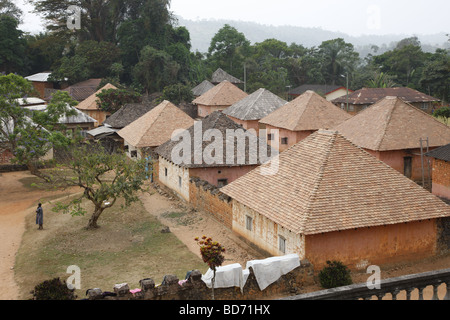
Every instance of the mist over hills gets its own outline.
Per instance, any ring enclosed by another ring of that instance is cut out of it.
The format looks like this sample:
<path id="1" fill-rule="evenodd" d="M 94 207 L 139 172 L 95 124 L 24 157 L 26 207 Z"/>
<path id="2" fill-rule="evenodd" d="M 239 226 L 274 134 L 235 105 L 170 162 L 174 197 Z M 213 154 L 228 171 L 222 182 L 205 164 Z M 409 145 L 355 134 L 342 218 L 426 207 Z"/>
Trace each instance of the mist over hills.
<path id="1" fill-rule="evenodd" d="M 344 33 L 326 30 L 319 28 L 302 27 L 294 26 L 277 26 L 260 24 L 253 22 L 229 20 L 220 20 L 206 19 L 194 21 L 177 17 L 179 26 L 184 26 L 189 30 L 191 38 L 192 51 L 207 52 L 212 38 L 217 32 L 221 28 L 226 24 L 236 28 L 240 32 L 244 33 L 246 37 L 252 44 L 273 38 L 286 42 L 288 45 L 292 43 L 300 44 L 306 47 L 318 46 L 324 41 L 338 38 L 342 38 L 347 42 L 351 43 L 355 46 L 355 50 L 360 53 L 361 57 L 365 57 L 369 53 L 373 53 L 371 48 L 373 44 L 379 48 L 377 54 L 393 49 L 398 41 L 408 37 L 417 36 L 421 43 L 424 51 L 429 52 L 433 52 L 438 48 L 450 48 L 450 43 L 445 32 L 434 34 L 425 35 L 409 34 L 399 34 L 379 35 L 363 35 L 355 37 Z"/>

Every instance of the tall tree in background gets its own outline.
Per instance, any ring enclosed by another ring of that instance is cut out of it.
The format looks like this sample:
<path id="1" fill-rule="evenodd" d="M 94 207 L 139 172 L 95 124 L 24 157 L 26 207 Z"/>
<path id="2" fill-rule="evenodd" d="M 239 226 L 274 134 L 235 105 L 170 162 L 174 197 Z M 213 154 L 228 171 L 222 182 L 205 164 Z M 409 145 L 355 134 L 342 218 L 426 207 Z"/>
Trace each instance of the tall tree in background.
<path id="1" fill-rule="evenodd" d="M 7 14 L 0 14 L 0 71 L 5 73 L 18 72 L 22 73 L 25 67 L 25 59 L 26 41 L 23 36 L 23 32 L 18 29 L 19 21 Z"/>
<path id="2" fill-rule="evenodd" d="M 420 80 L 420 84 L 424 91 L 425 92 L 438 98 L 446 102 L 450 102 L 450 51 L 443 49 L 437 49 L 435 53 L 425 63 L 423 71 Z"/>
<path id="3" fill-rule="evenodd" d="M 427 55 L 423 51 L 417 38 L 413 37 L 414 38 L 407 38 L 400 41 L 397 45 L 395 49 L 373 57 L 373 63 L 383 72 L 395 77 L 398 84 L 404 86 L 418 87 L 423 65 Z"/>
<path id="4" fill-rule="evenodd" d="M 250 48 L 250 41 L 246 39 L 245 35 L 226 23 L 214 36 L 211 41 L 208 51 L 208 60 L 214 64 L 214 69 L 220 67 L 232 75 L 239 78 L 242 73 L 243 75 L 243 63 L 246 57 L 248 56 Z"/>
<path id="5" fill-rule="evenodd" d="M 19 22 L 20 24 L 22 16 L 23 13 L 21 9 L 10 0 L 0 0 L 0 15 L 7 15 L 13 18 Z"/>
<path id="6" fill-rule="evenodd" d="M 359 54 L 354 49 L 353 45 L 345 42 L 342 38 L 325 41 L 318 47 L 318 55 L 321 60 L 323 74 L 326 82 L 333 85 L 338 84 L 344 84 L 345 79 L 340 76 L 348 73 L 350 74 L 356 67 L 359 61 Z"/>

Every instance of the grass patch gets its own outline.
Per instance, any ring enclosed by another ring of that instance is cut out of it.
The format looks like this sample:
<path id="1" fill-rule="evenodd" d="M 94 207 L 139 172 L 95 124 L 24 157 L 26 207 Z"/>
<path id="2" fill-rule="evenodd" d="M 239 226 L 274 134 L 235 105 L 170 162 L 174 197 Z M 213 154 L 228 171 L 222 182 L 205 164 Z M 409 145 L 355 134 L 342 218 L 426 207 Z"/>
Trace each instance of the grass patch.
<path id="1" fill-rule="evenodd" d="M 45 204 L 44 209 L 44 230 L 39 231 L 35 225 L 34 214 L 30 214 L 26 219 L 26 230 L 16 259 L 15 272 L 16 280 L 21 289 L 21 298 L 26 299 L 32 297 L 29 293 L 35 285 L 43 281 L 58 277 L 65 279 L 69 276 L 66 272 L 68 266 L 75 265 L 81 268 L 81 289 L 76 292 L 79 298 L 84 298 L 86 290 L 90 288 L 100 288 L 104 291 L 112 291 L 114 284 L 126 282 L 133 288 L 139 287 L 139 280 L 146 278 L 152 278 L 156 283 L 160 283 L 166 274 L 174 274 L 183 280 L 188 270 L 198 269 L 202 272 L 207 271 L 207 266 L 194 254 L 172 233 L 160 233 L 163 226 L 156 218 L 148 214 L 140 202 L 135 203 L 127 209 L 122 209 L 119 201 L 115 206 L 104 211 L 99 220 L 100 229 L 94 230 L 85 230 L 89 216 L 77 217 L 51 212 L 51 204 Z M 85 203 L 87 210 L 92 209 L 90 203 Z"/>

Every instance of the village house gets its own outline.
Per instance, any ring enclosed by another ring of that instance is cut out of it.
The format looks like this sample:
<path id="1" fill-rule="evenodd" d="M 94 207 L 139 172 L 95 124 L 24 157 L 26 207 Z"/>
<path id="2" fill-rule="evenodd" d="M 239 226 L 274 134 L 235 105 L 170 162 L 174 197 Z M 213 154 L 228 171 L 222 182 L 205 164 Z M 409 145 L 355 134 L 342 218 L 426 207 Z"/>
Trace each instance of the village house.
<path id="1" fill-rule="evenodd" d="M 338 131 L 352 142 L 414 181 L 422 181 L 422 173 L 427 178 L 429 177 L 426 161 L 422 161 L 422 155 L 428 151 L 450 143 L 450 128 L 430 115 L 420 110 L 398 97 L 387 97 L 333 128 Z"/>
<path id="2" fill-rule="evenodd" d="M 192 101 L 193 104 L 197 105 L 198 109 L 198 116 L 203 118 L 207 116 L 216 111 L 221 111 L 227 108 L 238 101 L 246 97 L 248 94 L 243 91 L 239 88 L 230 82 L 226 80 L 220 83 Z"/>
<path id="3" fill-rule="evenodd" d="M 168 141 L 154 150 L 159 156 L 159 181 L 174 191 L 187 201 L 189 201 L 189 182 L 191 178 L 196 177 L 214 186 L 221 187 L 235 180 L 258 166 L 263 162 L 259 153 L 260 144 L 253 144 L 249 141 L 254 138 L 255 143 L 259 141 L 256 136 L 244 129 L 221 112 L 216 111 L 189 128 L 184 135 L 180 135 L 181 141 L 176 138 L 172 141 Z M 238 139 L 226 135 L 232 132 L 239 132 L 246 136 L 244 148 L 240 148 Z M 186 146 L 190 150 L 183 150 L 184 161 L 174 161 L 173 155 L 179 156 L 180 152 L 180 143 Z M 210 132 L 221 136 L 207 137 L 205 136 Z M 212 157 L 214 161 L 205 160 L 205 155 Z M 221 150 L 212 147 L 219 147 Z M 267 154 L 270 156 L 270 149 Z"/>
<path id="4" fill-rule="evenodd" d="M 105 120 L 111 115 L 111 113 L 103 110 L 99 107 L 98 102 L 99 104 L 99 98 L 95 95 L 99 94 L 103 90 L 114 89 L 118 89 L 113 85 L 108 83 L 100 89 L 98 90 L 87 98 L 79 103 L 76 108 L 81 111 L 93 118 L 97 121 L 97 126 L 102 125 Z"/>
<path id="5" fill-rule="evenodd" d="M 239 101 L 235 103 L 223 111 L 228 117 L 248 130 L 253 129 L 258 134 L 259 130 L 264 128 L 264 126 L 261 128 L 258 121 L 287 103 L 288 102 L 268 90 L 263 88 L 261 88 Z"/>
<path id="6" fill-rule="evenodd" d="M 192 89 L 192 93 L 194 96 L 196 98 L 202 95 L 206 92 L 214 87 L 214 84 L 207 80 L 205 80 L 199 84 Z"/>
<path id="7" fill-rule="evenodd" d="M 289 100 L 294 99 L 309 90 L 313 91 L 325 98 L 326 100 L 331 101 L 335 99 L 343 96 L 347 96 L 347 88 L 342 86 L 334 85 L 328 85 L 308 84 L 304 84 L 300 86 L 293 89 L 288 92 Z M 354 91 L 349 89 L 348 92 L 349 94 Z"/>
<path id="8" fill-rule="evenodd" d="M 84 100 L 96 92 L 100 84 L 102 79 L 98 78 L 93 78 L 87 80 L 76 83 L 62 90 L 68 92 L 69 95 L 75 100 L 79 102 L 83 101 Z"/>
<path id="9" fill-rule="evenodd" d="M 186 129 L 194 124 L 194 120 L 172 103 L 165 100 L 146 113 L 117 132 L 118 135 L 123 138 L 124 142 L 125 150 L 130 158 L 142 159 L 150 156 L 154 161 L 158 156 L 154 153 L 154 149 L 167 141 L 171 139 L 173 132 L 178 129 Z"/>
<path id="10" fill-rule="evenodd" d="M 371 264 L 380 265 L 402 261 L 411 261 L 432 256 L 449 247 L 449 242 L 445 243 L 446 248 L 442 248 L 444 235 L 440 233 L 444 226 L 449 227 L 450 207 L 438 198 L 366 152 L 335 131 L 319 130 L 265 164 L 221 188 L 221 192 L 232 198 L 232 230 L 243 239 L 273 255 L 298 254 L 301 259 L 308 259 L 318 271 L 324 266 L 327 260 L 339 260 L 352 269 L 363 268 Z M 262 168 L 270 166 L 273 161 L 278 161 L 278 172 L 273 175 L 262 174 Z"/>
<path id="11" fill-rule="evenodd" d="M 51 93 L 55 91 L 55 89 L 64 89 L 68 87 L 68 84 L 65 82 L 59 83 L 48 80 L 52 72 L 41 72 L 25 77 L 25 79 L 29 80 L 32 84 L 34 88 L 39 95 L 39 98 L 46 100 L 50 100 Z"/>
<path id="12" fill-rule="evenodd" d="M 450 203 L 450 144 L 437 148 L 425 155 L 432 158 L 432 193 L 439 197 L 444 199 Z"/>
<path id="13" fill-rule="evenodd" d="M 214 85 L 216 85 L 224 81 L 227 81 L 231 83 L 236 85 L 243 84 L 244 82 L 237 78 L 231 75 L 222 69 L 220 68 L 219 68 L 212 74 L 211 79 L 210 83 L 211 82 Z"/>
<path id="14" fill-rule="evenodd" d="M 70 116 L 61 116 L 58 121 L 58 123 L 64 126 L 64 132 L 69 133 L 67 134 L 72 135 L 79 130 L 82 135 L 86 137 L 87 131 L 93 129 L 96 125 L 96 120 L 80 111 L 74 107 L 68 105 L 66 107 L 76 113 Z M 44 111 L 48 108 L 46 104 L 37 105 L 25 106 L 25 108 L 31 111 Z"/>
<path id="15" fill-rule="evenodd" d="M 309 90 L 293 100 L 276 110 L 259 121 L 260 125 L 265 127 L 269 144 L 275 147 L 273 140 L 278 138 L 279 151 L 282 152 L 305 138 L 314 132 L 320 129 L 329 129 L 352 117 L 347 113 L 334 105 L 313 91 Z"/>
<path id="16" fill-rule="evenodd" d="M 392 88 L 363 88 L 348 95 L 348 111 L 347 108 L 347 96 L 342 96 L 331 101 L 334 102 L 333 103 L 353 115 L 369 107 L 379 101 L 388 96 L 396 96 L 400 98 L 404 101 L 425 112 L 431 114 L 434 110 L 436 102 L 439 102 L 439 99 L 430 96 L 408 87 L 394 87 Z"/>

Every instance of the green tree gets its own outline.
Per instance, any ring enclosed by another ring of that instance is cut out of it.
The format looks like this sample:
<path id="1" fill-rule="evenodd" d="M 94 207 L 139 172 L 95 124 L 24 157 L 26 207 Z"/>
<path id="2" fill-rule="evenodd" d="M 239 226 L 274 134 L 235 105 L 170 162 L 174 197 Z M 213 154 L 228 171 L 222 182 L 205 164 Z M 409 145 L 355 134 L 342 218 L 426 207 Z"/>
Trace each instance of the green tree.
<path id="1" fill-rule="evenodd" d="M 121 89 L 105 89 L 96 95 L 100 100 L 99 106 L 102 110 L 113 113 L 117 111 L 121 108 L 128 103 L 136 103 L 141 101 L 141 95 L 138 93 L 131 90 Z"/>
<path id="2" fill-rule="evenodd" d="M 62 57 L 60 61 L 60 65 L 52 72 L 49 78 L 51 81 L 58 82 L 67 80 L 68 84 L 73 84 L 79 82 L 89 79 L 91 75 L 91 71 L 88 67 L 87 58 L 77 55 L 70 57 L 66 56 Z"/>
<path id="3" fill-rule="evenodd" d="M 179 84 L 176 84 L 165 87 L 160 98 L 158 98 L 158 101 L 161 102 L 165 100 L 169 101 L 177 105 L 183 102 L 190 103 L 194 98 L 192 91 L 190 86 L 177 83 Z"/>
<path id="4" fill-rule="evenodd" d="M 176 82 L 177 77 L 180 67 L 172 58 L 169 54 L 164 51 L 158 50 L 150 46 L 147 46 L 142 49 L 139 62 L 135 66 L 133 72 L 134 79 L 136 83 L 140 83 L 143 87 L 145 91 L 150 93 L 162 91 L 164 87 L 165 87 Z"/>
<path id="5" fill-rule="evenodd" d="M 322 72 L 326 82 L 333 85 L 338 84 L 344 84 L 344 81 L 341 75 L 348 73 L 350 74 L 355 69 L 359 62 L 359 54 L 354 50 L 354 46 L 350 43 L 347 43 L 341 38 L 325 41 L 318 47 L 318 55 L 321 61 L 322 68 Z"/>
<path id="6" fill-rule="evenodd" d="M 450 51 L 443 49 L 437 49 L 435 53 L 425 62 L 423 71 L 421 76 L 420 83 L 421 88 L 426 92 L 441 99 L 445 102 L 450 102 Z"/>
<path id="7" fill-rule="evenodd" d="M 75 112 L 68 107 L 77 104 L 68 94 L 67 92 L 59 91 L 53 95 L 45 111 L 31 111 L 19 105 L 19 100 L 32 92 L 32 85 L 22 77 L 12 74 L 5 76 L 0 76 L 0 141 L 3 148 L 9 150 L 13 153 L 14 157 L 13 161 L 27 166 L 31 173 L 39 177 L 46 179 L 47 177 L 38 170 L 38 165 L 51 148 L 67 146 L 71 141 L 64 133 L 64 127 L 59 121 L 60 117 L 73 115 Z"/>
<path id="8" fill-rule="evenodd" d="M 208 52 L 208 59 L 216 68 L 220 67 L 231 74 L 234 75 L 242 74 L 243 68 L 243 62 L 249 53 L 250 47 L 250 41 L 246 39 L 245 35 L 226 23 L 212 38 Z"/>
<path id="9" fill-rule="evenodd" d="M 145 160 L 134 161 L 130 159 L 123 153 L 108 153 L 100 143 L 88 144 L 90 143 L 83 143 L 75 147 L 71 147 L 64 156 L 64 160 L 58 165 L 57 169 L 50 172 L 50 176 L 53 183 L 67 187 L 74 186 L 79 187 L 85 191 L 79 196 L 73 199 L 68 203 L 58 202 L 52 210 L 56 212 L 70 213 L 72 216 L 85 215 L 87 212 L 82 204 L 82 200 L 86 199 L 94 205 L 94 210 L 87 224 L 87 229 L 95 229 L 99 227 L 98 220 L 105 209 L 109 208 L 115 205 L 117 199 L 122 198 L 126 201 L 123 207 L 127 207 L 134 202 L 138 201 L 138 193 L 144 190 L 144 184 L 147 174 L 145 170 Z"/>
<path id="10" fill-rule="evenodd" d="M 420 45 L 420 42 L 414 38 L 408 38 L 399 42 L 395 49 L 373 57 L 373 63 L 380 71 L 395 77 L 397 83 L 402 86 L 418 87 L 423 67 L 427 55 L 423 51 Z"/>
<path id="11" fill-rule="evenodd" d="M 23 73 L 25 66 L 25 61 L 24 59 L 26 47 L 26 41 L 23 36 L 23 32 L 18 29 L 19 21 L 7 14 L 0 14 L 0 71 L 7 73 L 15 72 L 18 73 Z"/>
<path id="12" fill-rule="evenodd" d="M 442 118 L 445 124 L 447 125 L 449 124 L 450 114 L 450 107 L 441 107 L 433 112 L 433 116 L 437 118 Z"/>
<path id="13" fill-rule="evenodd" d="M 19 22 L 21 22 L 21 18 L 23 13 L 21 9 L 19 7 L 9 0 L 0 0 L 0 16 L 3 15 L 7 15 L 13 18 Z"/>
<path id="14" fill-rule="evenodd" d="M 395 83 L 391 76 L 385 73 L 381 72 L 379 73 L 374 73 L 373 77 L 368 81 L 366 83 L 366 87 L 371 88 L 387 88 L 394 87 Z"/>

